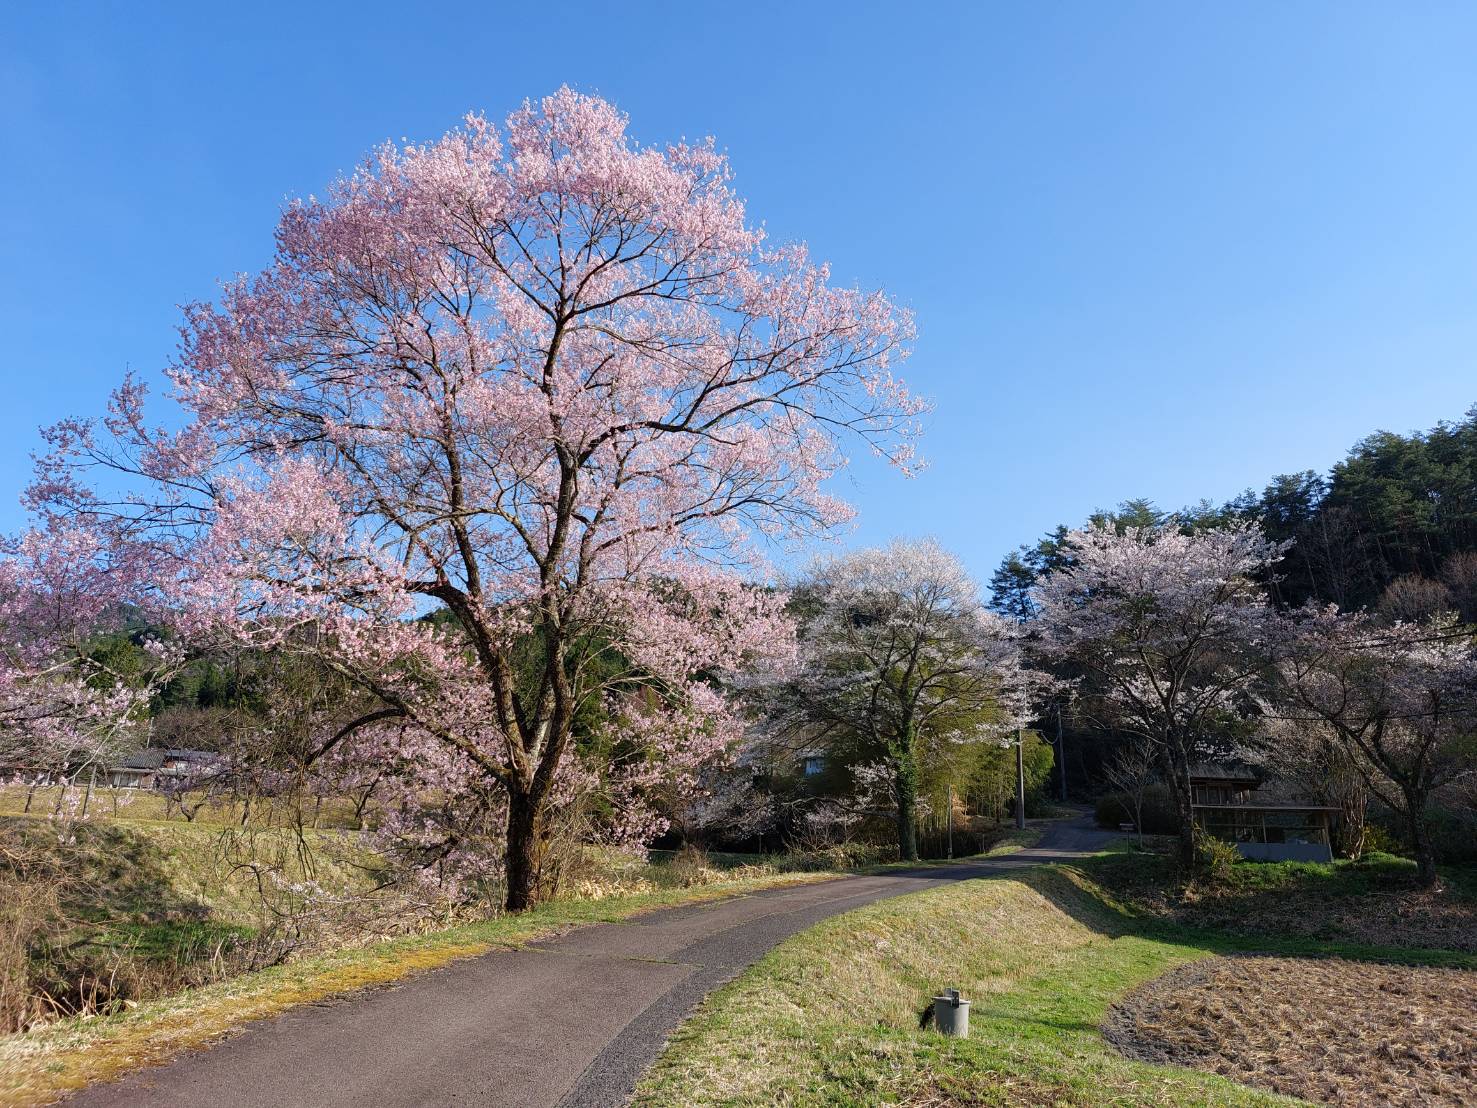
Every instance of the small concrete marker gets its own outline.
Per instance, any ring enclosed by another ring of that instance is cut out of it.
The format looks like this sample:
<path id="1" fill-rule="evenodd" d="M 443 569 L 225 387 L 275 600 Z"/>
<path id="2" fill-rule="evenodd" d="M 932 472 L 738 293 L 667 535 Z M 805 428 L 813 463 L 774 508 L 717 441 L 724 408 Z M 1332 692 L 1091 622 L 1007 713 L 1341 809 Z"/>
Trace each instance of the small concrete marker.
<path id="1" fill-rule="evenodd" d="M 958 989 L 947 989 L 943 995 L 933 996 L 933 1010 L 935 1026 L 941 1034 L 952 1037 L 969 1037 L 969 1000 L 962 999 Z"/>

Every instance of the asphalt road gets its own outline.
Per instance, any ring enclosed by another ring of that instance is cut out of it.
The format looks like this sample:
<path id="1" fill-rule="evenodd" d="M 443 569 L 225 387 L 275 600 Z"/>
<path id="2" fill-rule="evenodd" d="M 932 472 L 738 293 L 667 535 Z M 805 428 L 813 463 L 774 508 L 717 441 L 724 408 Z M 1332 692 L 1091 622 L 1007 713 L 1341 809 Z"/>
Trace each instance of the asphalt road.
<path id="1" fill-rule="evenodd" d="M 67 1101 L 77 1108 L 205 1106 L 212 1108 L 313 1108 L 469 1105 L 526 1108 L 555 1105 L 591 1108 L 624 1104 L 670 1034 L 710 990 L 733 977 L 786 937 L 832 915 L 881 899 L 1047 862 L 1080 858 L 1111 837 L 1077 821 L 1052 825 L 1039 847 L 991 860 L 871 876 L 855 876 L 650 913 L 621 923 L 590 926 L 523 949 L 465 959 L 392 985 L 301 1008 L 252 1025 L 212 1047 L 106 1085 L 94 1086 Z"/>

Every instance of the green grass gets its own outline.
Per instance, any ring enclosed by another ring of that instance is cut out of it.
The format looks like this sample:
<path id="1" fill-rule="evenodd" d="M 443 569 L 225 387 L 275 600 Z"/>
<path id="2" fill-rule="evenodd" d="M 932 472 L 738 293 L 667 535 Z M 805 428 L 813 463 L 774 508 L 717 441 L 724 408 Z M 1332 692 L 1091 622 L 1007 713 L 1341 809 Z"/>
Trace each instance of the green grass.
<path id="1" fill-rule="evenodd" d="M 1098 1029 L 1111 1004 L 1131 989 L 1183 963 L 1213 954 L 1257 950 L 1477 967 L 1477 956 L 1444 951 L 1233 934 L 1183 927 L 1137 906 L 1133 882 L 1119 888 L 1125 873 L 1157 864 L 1140 856 L 1118 854 L 927 891 L 883 902 L 829 920 L 789 940 L 711 998 L 675 1037 L 637 1093 L 642 1105 L 1055 1105 L 1261 1105 L 1294 1103 L 1208 1074 L 1144 1064 L 1122 1057 L 1103 1041 Z M 1360 870 L 1236 866 L 1236 881 L 1274 896 L 1309 883 L 1354 892 L 1379 885 L 1384 860 Z M 974 1001 L 969 1040 L 951 1040 L 919 1029 L 919 1016 L 932 993 L 953 985 Z"/>

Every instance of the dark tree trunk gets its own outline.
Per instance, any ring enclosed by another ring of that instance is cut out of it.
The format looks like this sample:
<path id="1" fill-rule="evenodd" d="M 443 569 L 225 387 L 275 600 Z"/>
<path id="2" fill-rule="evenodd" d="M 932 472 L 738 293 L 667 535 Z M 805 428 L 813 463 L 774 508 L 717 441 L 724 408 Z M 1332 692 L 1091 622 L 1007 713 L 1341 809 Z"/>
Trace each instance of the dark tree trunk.
<path id="1" fill-rule="evenodd" d="M 1191 785 L 1188 758 L 1181 757 L 1170 747 L 1167 758 L 1168 782 L 1174 795 L 1179 822 L 1178 841 L 1178 859 L 1182 867 L 1189 869 L 1195 863 L 1195 850 L 1193 812 L 1193 793 Z"/>
<path id="2" fill-rule="evenodd" d="M 1015 745 L 1016 763 L 1015 819 L 1017 829 L 1024 830 L 1026 826 L 1023 739 L 1022 733 L 1017 730 L 1017 740 Z"/>
<path id="3" fill-rule="evenodd" d="M 1438 880 L 1434 847 L 1430 835 L 1425 813 L 1426 799 L 1422 793 L 1406 790 L 1406 797 L 1408 831 L 1417 866 L 1417 877 L 1421 886 L 1427 888 L 1435 886 Z"/>
<path id="4" fill-rule="evenodd" d="M 538 838 L 537 833 L 538 815 L 537 806 L 530 797 L 521 792 L 510 791 L 506 829 L 505 867 L 506 873 L 506 892 L 505 907 L 510 912 L 520 912 L 532 907 L 536 899 L 538 870 L 537 863 Z"/>
<path id="5" fill-rule="evenodd" d="M 1367 796 L 1361 783 L 1344 781 L 1332 790 L 1332 800 L 1339 809 L 1334 830 L 1334 851 L 1341 857 L 1357 860 L 1362 856 L 1366 834 Z"/>
<path id="6" fill-rule="evenodd" d="M 1055 753 L 1059 761 L 1060 791 L 1060 798 L 1063 803 L 1067 803 L 1069 799 L 1066 760 L 1066 752 L 1061 709 L 1057 710 L 1056 717 L 1056 725 L 1057 737 Z"/>

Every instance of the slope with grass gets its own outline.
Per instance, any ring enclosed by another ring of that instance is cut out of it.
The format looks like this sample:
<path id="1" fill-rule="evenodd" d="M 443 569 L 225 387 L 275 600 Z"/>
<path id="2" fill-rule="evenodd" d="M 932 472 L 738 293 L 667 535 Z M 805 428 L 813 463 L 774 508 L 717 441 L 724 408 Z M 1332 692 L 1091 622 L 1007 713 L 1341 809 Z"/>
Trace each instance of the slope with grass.
<path id="1" fill-rule="evenodd" d="M 97 1108 L 166 1103 L 350 1105 L 448 1103 L 463 1098 L 529 1106 L 623 1104 L 673 1026 L 709 991 L 786 937 L 820 919 L 874 900 L 1064 856 L 1082 857 L 1069 841 L 1053 848 L 964 861 L 959 867 L 878 867 L 870 873 L 793 889 L 772 886 L 813 880 L 816 874 L 766 872 L 751 864 L 714 870 L 689 851 L 657 867 L 639 867 L 684 884 L 641 894 L 550 904 L 527 916 L 310 959 L 94 1022 L 66 1021 L 12 1045 L 0 1041 L 0 1071 L 23 1072 L 20 1094 L 38 1099 L 61 1082 L 85 1084 L 176 1054 L 250 1018 L 258 1021 L 213 1050 L 186 1053 L 172 1065 L 84 1091 L 76 1102 Z M 302 1006 L 302 1002 L 455 960 L 457 965 L 338 1003 Z M 683 904 L 614 926 L 587 927 L 557 938 L 542 939 L 540 930 L 562 930 L 574 922 L 623 921 L 638 909 Z M 529 1036 L 530 1013 L 537 1013 L 539 1034 Z"/>
<path id="2" fill-rule="evenodd" d="M 210 1042 L 250 1022 L 272 1017 L 290 1008 L 384 984 L 494 950 L 512 949 L 584 924 L 620 921 L 657 908 L 706 902 L 756 891 L 823 880 L 834 874 L 800 871 L 782 873 L 753 867 L 670 876 L 659 866 L 639 866 L 629 879 L 639 891 L 614 891 L 599 899 L 563 899 L 523 914 L 352 948 L 338 949 L 135 1005 L 105 1017 L 60 1019 L 25 1033 L 0 1037 L 0 1104 L 19 1106 L 48 1104 L 63 1094 L 159 1062 Z"/>
<path id="3" fill-rule="evenodd" d="M 1272 1092 L 1248 1088 L 1210 1073 L 1155 1065 L 1126 1057 L 1105 1041 L 1100 1029 L 1115 1002 L 1137 986 L 1206 956 L 1252 949 L 1477 967 L 1477 957 L 1459 952 L 1402 948 L 1365 941 L 1330 943 L 1310 934 L 1216 931 L 1201 920 L 1189 927 L 1166 913 L 1148 910 L 1142 881 L 1146 867 L 1159 866 L 1121 853 L 918 894 L 871 906 L 828 921 L 785 943 L 710 1000 L 675 1037 L 642 1085 L 638 1102 L 653 1105 L 1065 1104 L 1228 1105 L 1290 1103 Z M 952 985 L 974 1000 L 971 1038 L 952 1041 L 920 1029 L 920 1015 L 929 995 Z M 1287 897 L 1289 882 L 1307 903 L 1319 897 L 1318 881 L 1358 885 L 1357 875 L 1275 872 L 1259 867 L 1242 884 L 1270 883 L 1272 899 Z"/>

